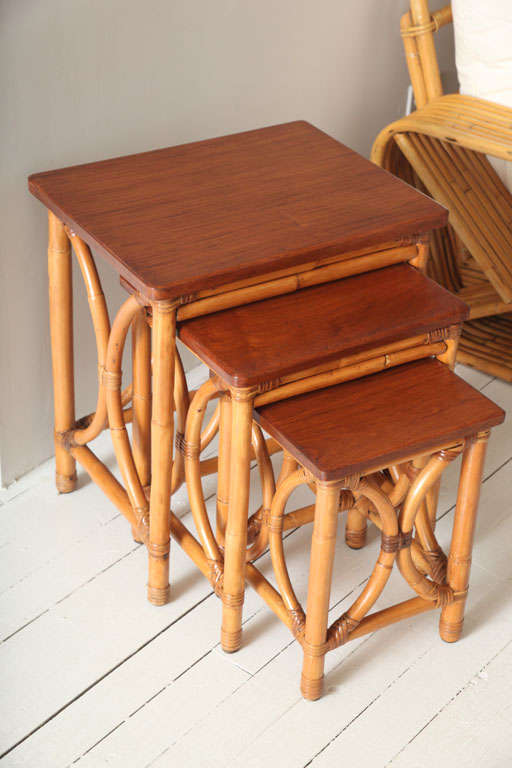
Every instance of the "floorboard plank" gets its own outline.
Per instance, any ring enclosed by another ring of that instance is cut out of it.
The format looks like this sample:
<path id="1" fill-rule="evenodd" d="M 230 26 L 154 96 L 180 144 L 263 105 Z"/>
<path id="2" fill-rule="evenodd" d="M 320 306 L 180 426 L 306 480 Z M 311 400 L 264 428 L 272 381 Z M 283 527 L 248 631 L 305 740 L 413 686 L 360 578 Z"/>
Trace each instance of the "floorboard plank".
<path id="1" fill-rule="evenodd" d="M 512 753 L 512 742 L 510 690 L 510 681 L 512 677 L 512 641 L 475 675 L 433 718 L 388 764 L 394 768 L 429 768 L 434 764 L 439 764 L 439 755 L 443 753 L 445 762 L 458 768 L 497 768 L 509 766 Z"/>

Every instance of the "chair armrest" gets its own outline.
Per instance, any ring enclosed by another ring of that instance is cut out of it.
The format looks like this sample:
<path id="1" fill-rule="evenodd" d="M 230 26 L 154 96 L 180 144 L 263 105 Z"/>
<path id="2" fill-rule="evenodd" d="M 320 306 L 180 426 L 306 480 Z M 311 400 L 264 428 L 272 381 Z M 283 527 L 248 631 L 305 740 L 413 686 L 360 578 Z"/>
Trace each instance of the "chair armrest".
<path id="1" fill-rule="evenodd" d="M 371 159 L 378 165 L 385 166 L 385 160 L 391 140 L 395 134 L 408 132 L 423 134 L 479 152 L 512 161 L 512 109 L 481 99 L 460 94 L 449 94 L 435 99 L 420 109 L 389 125 L 378 135 L 372 148 Z"/>

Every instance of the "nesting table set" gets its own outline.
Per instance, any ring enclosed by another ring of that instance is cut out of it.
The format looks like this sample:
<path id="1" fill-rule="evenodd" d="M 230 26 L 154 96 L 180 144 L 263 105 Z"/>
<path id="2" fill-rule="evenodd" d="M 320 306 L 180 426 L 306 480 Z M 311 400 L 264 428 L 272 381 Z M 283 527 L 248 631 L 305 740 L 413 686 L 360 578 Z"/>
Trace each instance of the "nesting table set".
<path id="1" fill-rule="evenodd" d="M 301 693 L 310 700 L 321 696 L 325 653 L 351 639 L 426 610 L 441 608 L 440 634 L 449 643 L 460 637 L 468 585 L 475 518 L 488 431 L 503 420 L 503 411 L 452 373 L 459 335 L 467 306 L 425 276 L 429 233 L 448 222 L 445 209 L 304 121 L 184 145 L 30 176 L 29 189 L 49 210 L 50 317 L 55 404 L 56 484 L 61 493 L 75 490 L 77 460 L 130 522 L 134 538 L 148 546 L 148 600 L 159 606 L 173 598 L 169 586 L 170 538 L 180 544 L 222 600 L 222 647 L 235 652 L 242 643 L 242 608 L 248 582 L 291 630 L 304 649 Z M 338 514 L 346 513 L 345 538 L 351 548 L 364 547 L 368 520 L 381 530 L 381 550 L 368 582 L 353 605 L 329 627 L 327 621 Z M 75 252 L 86 287 L 97 342 L 98 395 L 96 411 L 76 420 L 74 398 L 71 249 Z M 443 469 L 462 452 L 463 457 L 451 547 L 447 558 L 435 536 L 437 496 Z M 282 533 L 309 523 L 313 524 L 306 611 L 297 600 L 287 568 Z M 111 324 L 91 248 L 113 266 L 129 295 Z M 395 564 L 416 595 L 398 605 L 371 612 Z M 210 379 L 195 392 L 189 392 L 176 345 L 177 336 L 210 370 Z M 88 444 L 109 427 L 123 485 L 96 456 Z M 196 531 L 190 531 L 171 510 L 173 494 L 185 481 Z M 217 472 L 217 521 L 208 519 L 200 478 Z M 287 498 L 300 484 L 307 484 L 317 496 L 314 504 L 286 513 Z M 262 490 L 262 505 L 250 515 L 250 463 L 257 460 Z M 132 341 L 132 382 L 122 386 L 122 355 L 130 328 Z M 276 580 L 271 584 L 253 563 L 268 547 Z M 218 459 L 200 459 L 218 431 Z M 276 481 L 270 456 L 283 450 L 283 466 Z M 209 401 L 218 400 L 213 416 L 203 425 Z"/>

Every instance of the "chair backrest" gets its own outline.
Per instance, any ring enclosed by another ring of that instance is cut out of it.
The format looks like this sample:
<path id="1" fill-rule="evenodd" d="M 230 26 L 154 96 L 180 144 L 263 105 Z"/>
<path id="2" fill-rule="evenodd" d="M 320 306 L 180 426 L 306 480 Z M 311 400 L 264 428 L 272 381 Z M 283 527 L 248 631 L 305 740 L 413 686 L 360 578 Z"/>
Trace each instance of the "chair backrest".
<path id="1" fill-rule="evenodd" d="M 453 21 L 451 8 L 449 4 L 436 12 L 430 13 L 427 0 L 410 0 L 410 11 L 402 16 L 400 25 L 406 56 L 407 63 L 415 98 L 416 106 L 420 108 L 433 99 L 443 95 L 441 80 L 434 40 L 434 32 Z"/>

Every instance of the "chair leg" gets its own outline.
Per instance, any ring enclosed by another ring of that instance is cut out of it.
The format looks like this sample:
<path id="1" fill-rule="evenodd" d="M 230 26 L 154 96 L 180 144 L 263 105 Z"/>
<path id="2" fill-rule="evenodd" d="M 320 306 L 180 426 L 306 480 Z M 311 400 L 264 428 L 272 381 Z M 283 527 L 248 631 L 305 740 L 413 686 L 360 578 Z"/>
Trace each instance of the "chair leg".
<path id="1" fill-rule="evenodd" d="M 485 455 L 489 433 L 485 432 L 468 439 L 464 450 L 450 551 L 447 569 L 447 582 L 454 592 L 467 592 L 469 581 L 473 540 Z M 454 642 L 460 638 L 463 626 L 466 595 L 442 609 L 439 628 L 441 638 L 447 642 Z"/>
<path id="2" fill-rule="evenodd" d="M 229 509 L 225 535 L 222 627 L 221 632 L 221 644 L 224 651 L 233 652 L 240 648 L 242 632 L 242 615 L 245 586 L 245 578 L 250 472 L 251 442 L 253 392 L 247 393 L 242 390 L 232 390 L 232 434 L 229 497 Z"/>
<path id="3" fill-rule="evenodd" d="M 76 488 L 76 462 L 63 443 L 63 436 L 74 427 L 75 420 L 74 382 L 72 285 L 72 268 L 70 244 L 62 223 L 53 213 L 49 212 L 48 262 L 50 321 L 54 394 L 55 453 L 56 457 L 56 485 L 59 493 L 69 493 Z"/>
<path id="4" fill-rule="evenodd" d="M 327 634 L 329 604 L 335 548 L 340 489 L 339 483 L 330 484 L 318 482 L 310 561 L 305 636 L 303 645 L 304 655 L 301 682 L 301 692 L 305 699 L 315 700 L 321 697 L 323 689 L 323 681 Z"/>

